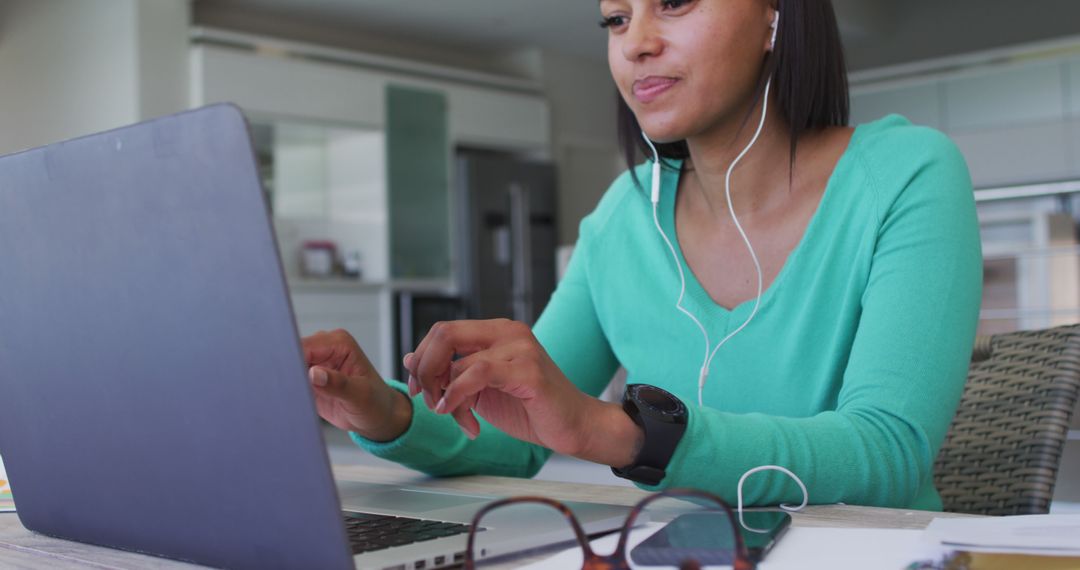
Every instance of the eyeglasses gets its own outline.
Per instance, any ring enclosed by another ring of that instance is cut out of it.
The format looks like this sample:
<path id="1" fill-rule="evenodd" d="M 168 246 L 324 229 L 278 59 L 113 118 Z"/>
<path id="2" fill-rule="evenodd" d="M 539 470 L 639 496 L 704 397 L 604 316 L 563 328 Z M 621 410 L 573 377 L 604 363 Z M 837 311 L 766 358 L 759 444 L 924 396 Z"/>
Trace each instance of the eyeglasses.
<path id="1" fill-rule="evenodd" d="M 478 570 L 509 562 L 507 558 L 549 548 L 554 544 L 576 542 L 582 555 L 581 570 L 629 570 L 631 561 L 637 567 L 662 566 L 693 569 L 708 565 L 726 565 L 735 570 L 753 570 L 756 566 L 749 556 L 731 508 L 721 499 L 709 493 L 687 489 L 672 489 L 646 497 L 631 510 L 621 528 L 617 545 L 612 554 L 605 555 L 594 552 L 580 522 L 566 505 L 554 499 L 534 496 L 513 497 L 492 502 L 475 514 L 469 531 L 465 563 L 466 570 Z M 639 520 L 671 521 L 662 528 L 638 543 L 627 552 L 631 531 Z M 556 528 L 561 530 L 538 535 L 530 529 Z M 522 533 L 506 533 L 515 526 L 523 529 Z M 544 518 L 554 524 L 538 524 Z"/>

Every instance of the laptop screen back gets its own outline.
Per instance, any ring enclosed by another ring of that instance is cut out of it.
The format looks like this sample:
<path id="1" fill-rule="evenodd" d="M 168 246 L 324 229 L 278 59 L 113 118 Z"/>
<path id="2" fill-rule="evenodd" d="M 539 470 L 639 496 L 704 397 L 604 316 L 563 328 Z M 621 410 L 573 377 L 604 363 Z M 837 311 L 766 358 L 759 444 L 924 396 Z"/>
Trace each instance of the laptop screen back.
<path id="1" fill-rule="evenodd" d="M 311 396 L 277 250 L 244 119 L 235 106 L 218 105 L 0 158 L 0 443 L 20 517 L 26 528 L 51 535 L 219 566 L 310 568 L 351 567 L 338 501 Z"/>

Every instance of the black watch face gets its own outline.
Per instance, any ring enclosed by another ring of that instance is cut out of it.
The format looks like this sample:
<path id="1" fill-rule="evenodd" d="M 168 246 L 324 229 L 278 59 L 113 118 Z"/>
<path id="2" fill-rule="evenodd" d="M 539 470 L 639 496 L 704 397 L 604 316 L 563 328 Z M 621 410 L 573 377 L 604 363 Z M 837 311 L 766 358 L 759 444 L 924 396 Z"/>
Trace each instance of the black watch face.
<path id="1" fill-rule="evenodd" d="M 635 394 L 636 398 L 641 402 L 660 412 L 667 414 L 676 414 L 680 409 L 679 402 L 669 395 L 656 389 L 644 388 L 639 388 Z"/>

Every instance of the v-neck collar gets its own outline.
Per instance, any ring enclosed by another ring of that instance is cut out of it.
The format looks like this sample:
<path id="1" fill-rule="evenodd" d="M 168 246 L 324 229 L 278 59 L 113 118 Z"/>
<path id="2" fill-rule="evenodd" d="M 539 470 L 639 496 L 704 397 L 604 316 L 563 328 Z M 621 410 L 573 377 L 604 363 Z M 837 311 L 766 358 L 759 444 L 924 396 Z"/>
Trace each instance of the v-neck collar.
<path id="1" fill-rule="evenodd" d="M 715 302 L 687 264 L 676 230 L 675 219 L 675 200 L 683 170 L 683 161 L 669 161 L 670 166 L 662 171 L 659 221 L 672 243 L 686 279 L 686 294 L 696 309 L 726 320 L 737 314 L 749 314 L 757 298 L 751 298 L 730 309 Z M 826 216 L 836 182 L 837 173 L 847 168 L 847 164 L 852 158 L 862 129 L 862 125 L 856 126 L 847 146 L 830 175 L 817 207 L 796 247 L 791 251 L 773 282 L 762 293 L 759 311 L 763 310 L 782 287 L 787 276 L 798 262 L 802 253 L 814 239 L 822 218 Z"/>

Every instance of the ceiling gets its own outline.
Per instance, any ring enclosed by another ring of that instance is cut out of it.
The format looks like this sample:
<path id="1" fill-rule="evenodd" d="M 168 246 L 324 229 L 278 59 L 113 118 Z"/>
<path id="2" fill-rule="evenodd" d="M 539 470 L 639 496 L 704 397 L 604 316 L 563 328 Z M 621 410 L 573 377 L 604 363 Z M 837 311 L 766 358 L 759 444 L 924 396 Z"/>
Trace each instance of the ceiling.
<path id="1" fill-rule="evenodd" d="M 309 24 L 326 24 L 404 41 L 410 41 L 462 50 L 508 51 L 537 48 L 573 56 L 601 60 L 605 58 L 606 34 L 596 25 L 599 19 L 598 0 L 194 0 L 197 24 L 200 14 L 212 11 L 229 11 L 235 14 L 256 14 L 303 21 Z M 899 0 L 833 0 L 845 41 L 849 46 L 887 24 Z"/>

